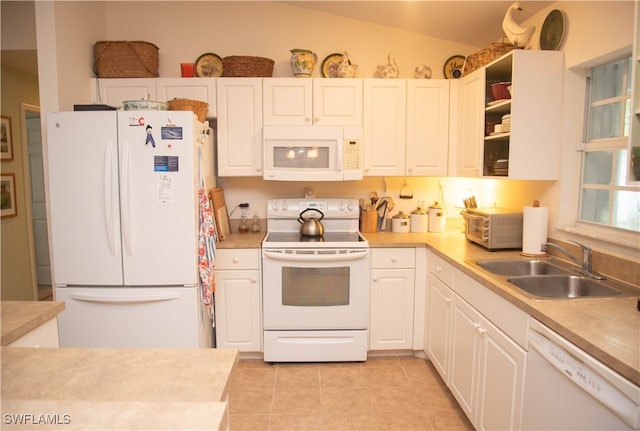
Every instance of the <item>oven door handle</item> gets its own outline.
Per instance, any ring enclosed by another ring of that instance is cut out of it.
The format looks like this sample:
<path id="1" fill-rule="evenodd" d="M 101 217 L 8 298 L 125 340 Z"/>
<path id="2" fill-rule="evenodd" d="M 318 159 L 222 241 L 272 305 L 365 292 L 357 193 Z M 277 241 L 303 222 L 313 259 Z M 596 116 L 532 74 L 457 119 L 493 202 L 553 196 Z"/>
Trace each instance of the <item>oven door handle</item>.
<path id="1" fill-rule="evenodd" d="M 286 253 L 283 251 L 263 250 L 263 257 L 274 260 L 292 262 L 343 262 L 364 259 L 369 255 L 369 249 L 364 249 L 362 250 L 351 250 L 343 254 L 329 254 L 303 253 L 299 254 L 295 253 Z"/>

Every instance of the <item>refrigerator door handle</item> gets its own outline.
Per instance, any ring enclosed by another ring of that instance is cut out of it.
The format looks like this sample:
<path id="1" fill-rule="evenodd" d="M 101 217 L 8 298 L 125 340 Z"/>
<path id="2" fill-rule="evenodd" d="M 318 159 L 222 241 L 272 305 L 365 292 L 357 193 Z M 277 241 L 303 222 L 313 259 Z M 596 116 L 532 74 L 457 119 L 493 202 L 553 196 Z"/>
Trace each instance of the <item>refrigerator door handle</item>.
<path id="1" fill-rule="evenodd" d="M 111 295 L 107 295 L 80 293 L 73 293 L 69 294 L 69 298 L 74 300 L 86 302 L 122 304 L 125 303 L 146 303 L 167 301 L 180 299 L 180 293 L 176 292 L 158 293 L 151 292 L 148 294 L 128 295 L 120 296 L 116 293 Z"/>
<path id="2" fill-rule="evenodd" d="M 114 233 L 115 205 L 116 203 L 113 196 L 113 191 L 112 184 L 114 175 L 113 158 L 114 155 L 112 143 L 108 143 L 106 148 L 105 159 L 104 199 L 105 218 L 106 222 L 107 235 L 107 239 L 109 250 L 111 256 L 116 256 L 115 246 L 116 240 Z"/>
<path id="3" fill-rule="evenodd" d="M 122 160 L 122 167 L 121 180 L 122 184 L 121 188 L 122 194 L 121 208 L 122 216 L 122 231 L 124 243 L 127 255 L 132 256 L 133 254 L 133 244 L 131 236 L 131 225 L 130 202 L 129 167 L 130 161 L 129 146 L 124 142 L 122 146 L 123 153 Z"/>

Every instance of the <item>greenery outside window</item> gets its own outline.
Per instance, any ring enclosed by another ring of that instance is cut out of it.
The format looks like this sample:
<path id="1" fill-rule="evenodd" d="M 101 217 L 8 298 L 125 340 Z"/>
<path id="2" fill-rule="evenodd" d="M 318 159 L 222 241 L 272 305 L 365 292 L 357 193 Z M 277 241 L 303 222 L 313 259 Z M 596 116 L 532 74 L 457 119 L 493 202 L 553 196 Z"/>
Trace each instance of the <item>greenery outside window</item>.
<path id="1" fill-rule="evenodd" d="M 579 221 L 637 232 L 640 231 L 640 188 L 627 184 L 629 127 L 631 111 L 631 56 L 619 60 L 594 67 L 587 81 L 587 105 L 585 134 L 586 138 L 582 160 Z"/>

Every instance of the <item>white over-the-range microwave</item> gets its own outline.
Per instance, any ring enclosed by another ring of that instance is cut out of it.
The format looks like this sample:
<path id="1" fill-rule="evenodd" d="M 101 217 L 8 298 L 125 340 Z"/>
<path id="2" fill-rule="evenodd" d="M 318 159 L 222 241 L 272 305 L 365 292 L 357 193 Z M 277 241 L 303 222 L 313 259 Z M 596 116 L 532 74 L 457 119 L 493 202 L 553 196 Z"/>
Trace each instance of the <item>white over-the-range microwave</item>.
<path id="1" fill-rule="evenodd" d="M 267 180 L 296 181 L 325 181 L 358 180 L 363 178 L 362 161 L 362 127 L 356 126 L 343 127 L 339 126 L 314 126 L 265 126 L 263 130 L 263 178 Z"/>

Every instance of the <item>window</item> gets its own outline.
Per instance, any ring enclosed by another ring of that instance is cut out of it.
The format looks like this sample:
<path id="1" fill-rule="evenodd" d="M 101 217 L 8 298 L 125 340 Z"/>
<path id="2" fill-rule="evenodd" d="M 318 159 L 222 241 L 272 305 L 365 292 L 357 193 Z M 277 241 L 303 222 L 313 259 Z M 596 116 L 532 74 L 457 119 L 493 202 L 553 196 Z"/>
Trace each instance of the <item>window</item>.
<path id="1" fill-rule="evenodd" d="M 586 139 L 582 160 L 582 166 L 579 221 L 634 231 L 640 231 L 640 190 L 636 187 L 627 184 L 629 126 L 631 111 L 631 56 L 593 68 L 587 82 L 587 105 L 585 133 Z"/>

